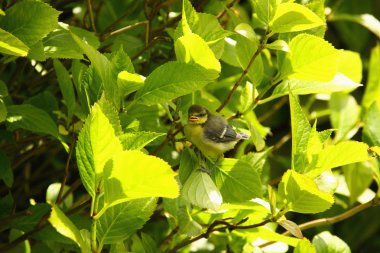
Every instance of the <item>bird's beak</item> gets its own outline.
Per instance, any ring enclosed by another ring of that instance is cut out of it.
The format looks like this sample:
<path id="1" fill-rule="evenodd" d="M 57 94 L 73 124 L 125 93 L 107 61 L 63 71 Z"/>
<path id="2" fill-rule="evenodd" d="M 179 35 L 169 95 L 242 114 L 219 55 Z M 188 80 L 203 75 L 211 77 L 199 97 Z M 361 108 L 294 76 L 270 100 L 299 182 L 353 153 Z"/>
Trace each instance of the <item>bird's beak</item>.
<path id="1" fill-rule="evenodd" d="M 194 116 L 189 116 L 189 121 L 192 122 L 196 122 L 200 119 L 198 117 Z"/>

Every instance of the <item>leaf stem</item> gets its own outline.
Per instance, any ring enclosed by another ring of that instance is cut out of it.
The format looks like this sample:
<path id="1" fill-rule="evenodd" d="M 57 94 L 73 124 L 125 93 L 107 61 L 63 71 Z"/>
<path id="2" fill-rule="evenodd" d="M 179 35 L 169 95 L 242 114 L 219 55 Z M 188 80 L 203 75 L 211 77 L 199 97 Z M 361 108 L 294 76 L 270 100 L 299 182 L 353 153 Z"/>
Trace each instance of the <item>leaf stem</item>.
<path id="1" fill-rule="evenodd" d="M 98 252 L 96 236 L 97 232 L 97 219 L 95 219 L 95 218 L 97 214 L 98 205 L 99 205 L 100 192 L 97 190 L 94 197 L 92 201 L 91 210 L 91 216 L 92 220 L 91 229 L 91 248 L 94 253 Z"/>
<path id="2" fill-rule="evenodd" d="M 91 0 L 87 0 L 86 3 L 87 1 L 87 6 L 90 18 L 90 22 L 92 30 L 96 32 L 96 29 L 95 24 L 93 11 L 92 6 Z"/>

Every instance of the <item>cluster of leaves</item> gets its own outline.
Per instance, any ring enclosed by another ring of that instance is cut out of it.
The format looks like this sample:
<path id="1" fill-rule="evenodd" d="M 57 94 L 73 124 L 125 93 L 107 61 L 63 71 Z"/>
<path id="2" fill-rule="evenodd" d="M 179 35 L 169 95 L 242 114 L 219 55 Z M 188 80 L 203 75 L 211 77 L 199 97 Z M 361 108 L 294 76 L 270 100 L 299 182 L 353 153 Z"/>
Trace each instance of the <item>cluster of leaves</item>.
<path id="1" fill-rule="evenodd" d="M 295 252 L 346 252 L 350 250 L 346 242 L 326 231 L 305 238 L 301 231 L 309 228 L 338 222 L 379 203 L 380 103 L 380 45 L 375 45 L 371 50 L 364 90 L 362 83 L 362 56 L 354 51 L 338 49 L 325 39 L 327 25 L 326 20 L 356 22 L 367 32 L 380 37 L 379 22 L 370 14 L 350 15 L 338 3 L 331 8 L 323 1 L 252 0 L 247 2 L 212 0 L 193 4 L 189 1 L 86 1 L 57 1 L 50 4 L 34 0 L 5 1 L 0 12 L 0 120 L 4 126 L 1 131 L 0 177 L 4 183 L 0 205 L 1 230 L 10 239 L 0 246 L 0 251 L 39 252 L 71 251 L 78 252 L 178 252 L 183 251 L 286 252 L 291 245 Z M 229 118 L 233 126 L 250 134 L 250 139 L 241 143 L 208 174 L 198 169 L 203 161 L 183 139 L 182 127 L 186 122 L 188 106 L 195 103 L 200 104 Z M 298 225 L 297 215 L 307 214 L 338 215 L 318 220 Z M 290 111 L 290 130 L 283 137 L 280 128 L 288 129 L 287 111 Z M 365 39 L 347 47 L 360 51 Z M 337 28 L 345 42 L 345 26 L 338 23 Z M 291 135 L 291 147 L 285 146 Z"/>

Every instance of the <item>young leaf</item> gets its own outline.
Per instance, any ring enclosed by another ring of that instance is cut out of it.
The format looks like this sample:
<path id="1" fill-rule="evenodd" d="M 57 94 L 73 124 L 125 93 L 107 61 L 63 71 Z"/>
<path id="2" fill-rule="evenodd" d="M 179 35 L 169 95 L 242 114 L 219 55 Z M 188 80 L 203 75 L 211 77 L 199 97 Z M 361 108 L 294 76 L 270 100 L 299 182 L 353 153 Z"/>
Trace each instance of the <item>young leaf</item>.
<path id="1" fill-rule="evenodd" d="M 378 73 L 380 73 L 380 44 L 377 45 L 377 46 L 372 49 L 371 54 L 369 65 L 369 67 L 368 80 L 365 88 L 365 92 L 362 101 L 362 105 L 367 109 L 371 106 L 374 101 L 379 101 L 379 105 L 380 103 L 380 77 Z"/>
<path id="2" fill-rule="evenodd" d="M 352 136 L 347 136 L 350 131 L 354 128 L 356 124 L 359 119 L 360 109 L 354 97 L 344 93 L 333 93 L 329 101 L 329 107 L 331 111 L 330 117 L 330 121 L 334 129 L 336 129 L 335 140 L 337 142 L 343 139 L 350 138 Z"/>
<path id="3" fill-rule="evenodd" d="M 16 37 L 10 33 L 0 28 L 0 35 L 1 39 L 0 44 L 0 53 L 12 55 L 17 56 L 24 56 L 24 57 L 28 54 L 29 48 L 29 47 Z"/>
<path id="4" fill-rule="evenodd" d="M 212 175 L 215 180 L 215 182 L 223 197 L 226 202 L 240 202 L 252 199 L 253 198 L 262 196 L 262 192 L 261 188 L 262 186 L 259 173 L 253 168 L 251 164 L 244 159 L 236 160 L 238 159 L 225 158 L 218 167 L 213 170 Z"/>
<path id="5" fill-rule="evenodd" d="M 15 4 L 10 8 L 6 12 L 6 16 L 0 16 L 0 27 L 5 30 L 12 34 L 18 38 L 22 41 L 28 46 L 32 46 L 37 42 L 42 39 L 58 25 L 58 16 L 60 12 L 54 9 L 49 5 L 43 2 L 37 1 L 22 1 Z"/>
<path id="6" fill-rule="evenodd" d="M 57 60 L 54 60 L 54 66 L 56 73 L 59 86 L 68 111 L 69 118 L 70 118 L 74 111 L 75 107 L 75 97 L 74 88 L 68 72 L 61 62 Z"/>
<path id="7" fill-rule="evenodd" d="M 188 200 L 193 204 L 197 206 L 202 208 L 206 208 L 214 210 L 218 210 L 223 201 L 221 194 L 208 174 L 197 169 L 198 170 L 194 170 L 187 180 L 182 189 L 182 196 Z"/>
<path id="8" fill-rule="evenodd" d="M 334 201 L 333 196 L 327 193 L 320 191 L 317 186 L 312 179 L 305 175 L 300 174 L 293 170 L 288 170 L 283 176 L 280 184 L 279 189 L 285 198 L 286 207 L 291 211 L 302 213 L 317 213 L 322 212 L 330 208 Z"/>
<path id="9" fill-rule="evenodd" d="M 333 235 L 328 231 L 325 231 L 320 233 L 313 238 L 312 242 L 316 250 L 316 252 L 333 252 L 350 253 L 351 251 L 348 245 L 342 240 L 338 237 Z"/>
<path id="10" fill-rule="evenodd" d="M 22 105 L 12 105 L 7 107 L 8 113 L 7 117 L 8 125 L 9 129 L 16 129 L 21 128 L 33 132 L 37 133 L 48 134 L 58 139 L 58 128 L 56 124 L 47 112 L 29 104 L 24 104 Z"/>
<path id="11" fill-rule="evenodd" d="M 297 224 L 292 221 L 284 219 L 282 220 L 278 220 L 277 223 L 292 234 L 294 236 L 301 239 L 303 238 L 303 235 L 301 230 Z"/>
<path id="12" fill-rule="evenodd" d="M 368 152 L 368 145 L 364 143 L 355 141 L 344 141 L 332 146 L 328 146 L 320 152 L 317 163 L 314 169 L 308 172 L 307 175 L 313 178 L 319 175 L 323 172 L 332 168 L 353 163 L 361 162 L 366 161 L 370 159 Z"/>
<path id="13" fill-rule="evenodd" d="M 298 98 L 291 93 L 290 92 L 289 96 L 291 116 L 292 142 L 292 168 L 298 172 L 302 172 L 306 169 L 308 164 L 307 155 L 307 151 L 310 133 L 311 133 L 311 127 L 308 120 L 301 107 L 298 101 Z"/>
<path id="14" fill-rule="evenodd" d="M 321 26 L 325 24 L 316 14 L 306 7 L 302 5 L 294 3 L 282 3 L 277 6 L 275 14 L 272 20 L 269 25 L 271 29 L 272 33 L 281 33 L 301 31 Z"/>
<path id="15" fill-rule="evenodd" d="M 148 144 L 153 141 L 157 138 L 165 135 L 165 133 L 147 132 L 141 131 L 143 132 L 135 132 L 125 133 L 120 136 L 119 137 L 122 144 L 124 150 L 140 150 L 146 146 Z"/>
<path id="16" fill-rule="evenodd" d="M 104 180 L 105 202 L 107 207 L 133 199 L 149 197 L 161 197 L 174 198 L 178 196 L 179 190 L 178 184 L 174 177 L 176 174 L 166 162 L 158 157 L 147 155 L 139 151 L 133 150 L 135 151 L 124 151 L 117 153 L 115 153 L 111 161 L 106 164 L 104 174 Z"/>
<path id="17" fill-rule="evenodd" d="M 373 102 L 373 103 L 369 108 L 365 116 L 364 121 L 363 133 L 363 137 L 362 137 L 365 142 L 375 146 L 380 146 L 380 102 Z"/>
<path id="18" fill-rule="evenodd" d="M 212 73 L 218 76 L 221 70 L 220 62 L 216 59 L 214 54 L 203 39 L 199 35 L 192 33 L 188 33 L 176 40 L 175 45 L 175 50 L 178 61 L 188 63 L 193 63 L 198 64 Z"/>
<path id="19" fill-rule="evenodd" d="M 133 200 L 116 205 L 109 208 L 106 211 L 100 218 L 97 225 L 97 238 L 100 244 L 107 244 L 116 243 L 124 240 L 132 235 L 145 224 L 153 213 L 156 207 L 157 203 L 157 198 L 144 198 L 142 199 Z"/>
<path id="20" fill-rule="evenodd" d="M 321 38 L 307 34 L 299 34 L 290 41 L 289 46 L 290 50 L 289 59 L 284 61 L 280 69 L 282 76 L 289 75 L 288 79 L 294 79 L 312 81 L 320 81 L 324 82 L 331 81 L 337 73 L 337 62 L 339 54 L 339 51 L 334 48 L 330 43 Z M 291 64 L 291 72 L 288 73 L 289 64 Z"/>
<path id="21" fill-rule="evenodd" d="M 167 62 L 156 69 L 145 79 L 145 84 L 142 88 L 138 90 L 135 97 L 135 101 L 148 105 L 152 105 L 165 102 L 182 95 L 188 94 L 202 88 L 207 84 L 216 78 L 215 72 L 211 72 L 198 65 L 192 64 L 188 64 L 181 62 Z"/>
<path id="22" fill-rule="evenodd" d="M 78 229 L 71 221 L 58 207 L 54 205 L 52 208 L 51 213 L 49 219 L 49 221 L 52 225 L 58 232 L 66 237 L 67 237 L 74 241 L 80 248 L 83 253 L 90 253 L 91 251 L 88 244 L 84 241 Z"/>
<path id="23" fill-rule="evenodd" d="M 114 154 L 123 150 L 122 146 L 119 140 L 115 135 L 115 131 L 109 120 L 103 112 L 101 107 L 96 103 L 92 108 L 92 109 L 90 114 L 86 120 L 84 126 L 79 135 L 76 150 L 76 154 L 79 171 L 82 182 L 89 194 L 93 197 L 95 196 L 96 188 L 99 187 L 103 173 L 104 166 L 108 160 L 112 158 Z"/>

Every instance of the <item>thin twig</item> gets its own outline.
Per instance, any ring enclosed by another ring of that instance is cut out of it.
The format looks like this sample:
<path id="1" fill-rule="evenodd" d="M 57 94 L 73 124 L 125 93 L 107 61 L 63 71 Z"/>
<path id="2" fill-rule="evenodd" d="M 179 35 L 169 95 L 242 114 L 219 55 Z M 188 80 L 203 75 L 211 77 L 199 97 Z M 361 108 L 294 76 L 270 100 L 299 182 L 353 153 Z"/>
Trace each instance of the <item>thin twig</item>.
<path id="1" fill-rule="evenodd" d="M 360 212 L 361 212 L 368 208 L 376 206 L 380 204 L 380 199 L 376 197 L 370 201 L 363 204 L 358 205 L 347 211 L 339 215 L 328 218 L 322 218 L 307 222 L 300 225 L 299 226 L 300 230 L 303 231 L 311 228 L 320 226 L 325 225 L 330 225 L 341 221 L 349 218 Z M 272 241 L 259 245 L 260 248 L 268 246 L 276 242 Z M 283 233 L 281 234 L 287 236 L 291 233 L 287 231 Z"/>
<path id="2" fill-rule="evenodd" d="M 119 29 L 112 32 L 110 32 L 110 36 L 111 36 L 127 31 L 139 26 L 143 25 L 147 25 L 148 23 L 149 22 L 145 20 L 131 25 L 129 25 Z"/>
<path id="3" fill-rule="evenodd" d="M 288 97 L 286 96 L 285 96 L 281 98 L 277 103 L 273 105 L 273 107 L 264 114 L 262 116 L 258 117 L 258 121 L 261 122 L 262 122 L 269 118 L 270 117 L 278 110 L 288 101 Z"/>
<path id="4" fill-rule="evenodd" d="M 262 41 L 253 55 L 250 60 L 247 66 L 242 73 L 239 78 L 235 83 L 233 87 L 228 94 L 226 98 L 222 103 L 216 110 L 218 112 L 220 112 L 229 102 L 237 88 L 238 88 L 245 77 L 247 75 L 250 68 L 254 62 L 256 58 L 260 55 L 260 53 L 264 50 L 266 42 L 268 38 L 268 33 L 266 32 L 262 40 Z"/>
<path id="5" fill-rule="evenodd" d="M 62 202 L 62 198 L 64 190 L 64 185 L 65 187 L 69 174 L 69 169 L 70 163 L 74 148 L 75 142 L 73 139 L 69 149 L 69 153 L 66 162 L 65 169 L 65 173 L 61 183 L 61 185 L 58 196 L 57 195 L 56 204 L 58 205 Z"/>
<path id="6" fill-rule="evenodd" d="M 90 17 L 90 21 L 91 27 L 94 32 L 96 32 L 95 22 L 94 18 L 94 14 L 93 13 L 91 0 L 87 0 L 86 3 L 87 1 L 87 6 L 89 15 Z"/>
<path id="7" fill-rule="evenodd" d="M 239 2 L 239 0 L 233 0 L 229 3 L 228 3 L 223 11 L 217 15 L 217 18 L 220 19 L 227 13 L 227 9 L 231 8 L 235 3 Z"/>

